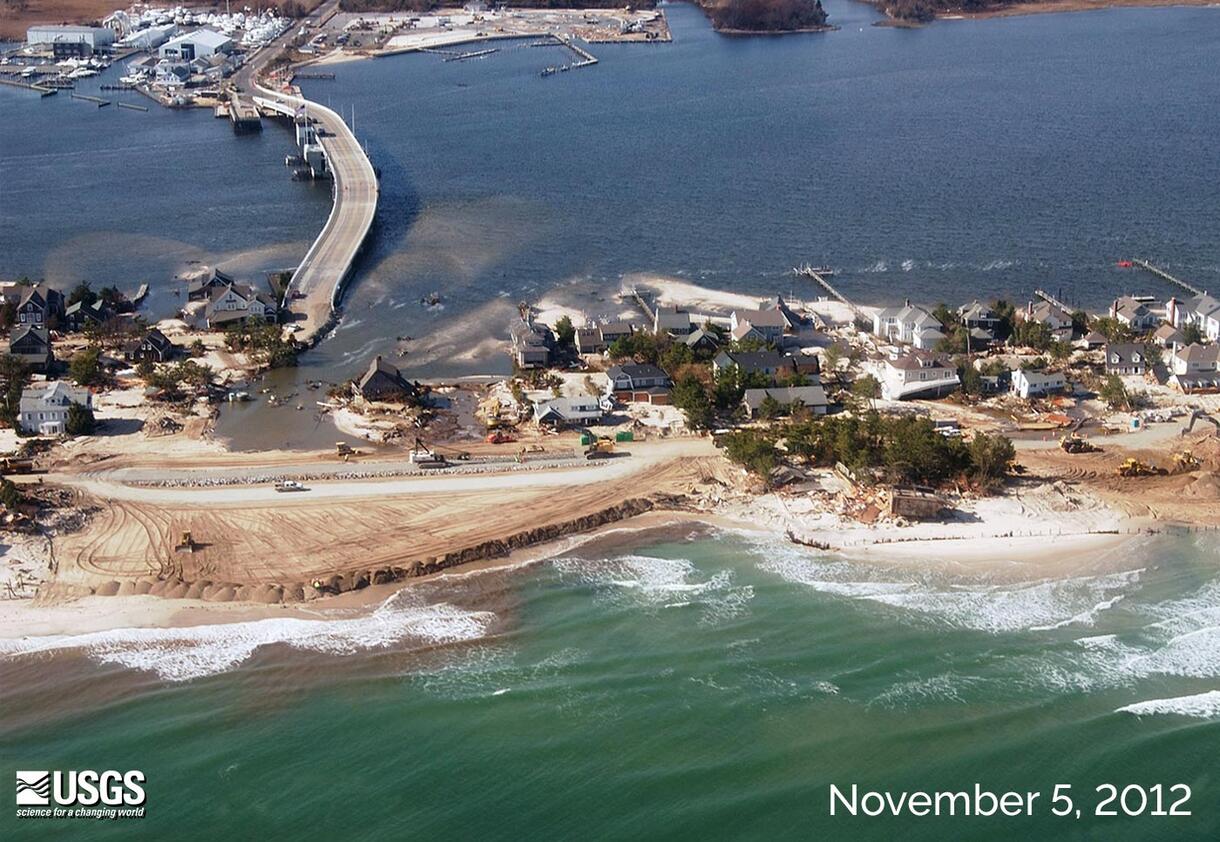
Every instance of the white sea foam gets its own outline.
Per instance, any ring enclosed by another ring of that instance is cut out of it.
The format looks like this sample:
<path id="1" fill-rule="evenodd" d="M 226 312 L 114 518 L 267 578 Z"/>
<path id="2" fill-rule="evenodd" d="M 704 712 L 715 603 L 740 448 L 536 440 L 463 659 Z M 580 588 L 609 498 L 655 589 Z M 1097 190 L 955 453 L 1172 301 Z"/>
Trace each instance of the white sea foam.
<path id="1" fill-rule="evenodd" d="M 1115 712 L 1133 714 L 1138 716 L 1167 714 L 1201 718 L 1209 718 L 1220 716 L 1220 691 L 1209 691 L 1200 694 L 1160 699 L 1154 699 L 1136 703 L 1117 708 Z"/>
<path id="2" fill-rule="evenodd" d="M 840 597 L 872 601 L 961 628 L 995 632 L 1048 629 L 1070 624 L 1091 624 L 1099 613 L 1108 609 L 1123 597 L 1122 591 L 1138 580 L 1141 570 L 1071 579 L 1052 579 L 1008 585 L 931 581 L 923 579 L 895 579 L 895 572 L 859 564 L 829 561 L 771 544 L 765 550 L 772 557 L 761 564 L 761 568 L 818 591 Z"/>
<path id="3" fill-rule="evenodd" d="M 492 613 L 467 611 L 445 603 L 428 605 L 402 591 L 389 598 L 371 614 L 347 619 L 323 620 L 280 618 L 182 628 L 131 628 L 77 635 L 63 635 L 0 641 L 0 657 L 77 650 L 98 661 L 151 672 L 168 681 L 184 681 L 232 670 L 252 656 L 261 647 L 281 643 L 297 649 L 338 655 L 389 647 L 399 644 L 432 645 L 473 640 L 484 636 L 495 617 Z"/>

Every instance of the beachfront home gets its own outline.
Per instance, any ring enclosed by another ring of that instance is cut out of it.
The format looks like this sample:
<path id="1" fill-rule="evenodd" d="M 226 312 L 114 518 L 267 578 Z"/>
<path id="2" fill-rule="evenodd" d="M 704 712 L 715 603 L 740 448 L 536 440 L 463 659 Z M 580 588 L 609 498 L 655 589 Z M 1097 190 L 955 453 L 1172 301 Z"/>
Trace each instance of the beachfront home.
<path id="1" fill-rule="evenodd" d="M 1160 322 L 1160 318 L 1150 309 L 1146 300 L 1132 296 L 1124 296 L 1113 301 L 1110 310 L 1110 317 L 1129 328 L 1135 333 L 1143 333 L 1154 328 Z"/>
<path id="2" fill-rule="evenodd" d="M 1013 393 L 1024 399 L 1046 395 L 1063 391 L 1066 387 L 1066 378 L 1062 372 L 1051 372 L 1021 369 L 1017 369 L 1011 375 L 1011 388 Z"/>
<path id="3" fill-rule="evenodd" d="M 80 300 L 69 306 L 64 310 L 63 322 L 66 328 L 71 331 L 82 331 L 90 327 L 95 327 L 102 324 L 110 318 L 113 314 L 109 307 L 99 299 L 90 304 Z"/>
<path id="4" fill-rule="evenodd" d="M 555 342 L 553 334 L 547 326 L 521 320 L 515 323 L 511 329 L 512 341 L 512 353 L 516 366 L 521 369 L 547 368 L 550 364 L 552 352 Z"/>
<path id="5" fill-rule="evenodd" d="M 963 325 L 970 331 L 978 330 L 983 332 L 977 336 L 981 338 L 986 337 L 988 341 L 994 341 L 996 330 L 1002 321 L 992 306 L 981 303 L 976 299 L 968 304 L 959 307 L 957 313 Z"/>
<path id="6" fill-rule="evenodd" d="M 1093 351 L 1104 348 L 1108 340 L 1105 335 L 1097 331 L 1090 331 L 1085 336 L 1078 340 L 1077 345 L 1085 350 Z"/>
<path id="7" fill-rule="evenodd" d="M 880 379 L 883 397 L 888 400 L 899 400 L 941 397 L 955 391 L 961 384 L 955 367 L 946 363 L 938 356 L 919 349 L 915 349 L 904 353 L 894 353 L 885 359 L 880 368 Z"/>
<path id="8" fill-rule="evenodd" d="M 603 353 L 618 339 L 633 334 L 635 327 L 629 322 L 613 322 L 612 323 L 594 324 L 576 329 L 575 340 L 578 353 L 583 354 Z"/>
<path id="9" fill-rule="evenodd" d="M 654 316 L 654 331 L 657 335 L 668 334 L 672 336 L 684 336 L 690 333 L 694 327 L 688 311 L 681 308 L 669 306 L 658 306 Z"/>
<path id="10" fill-rule="evenodd" d="M 700 328 L 693 331 L 684 338 L 683 342 L 694 351 L 708 354 L 713 353 L 719 348 L 720 342 L 718 335 L 712 332 Z"/>
<path id="11" fill-rule="evenodd" d="M 213 291 L 236 283 L 235 278 L 216 268 L 210 275 L 202 275 L 188 280 L 187 292 L 188 300 L 193 300 L 207 301 L 211 296 Z"/>
<path id="12" fill-rule="evenodd" d="M 1206 339 L 1213 342 L 1220 341 L 1220 301 L 1206 293 L 1179 302 L 1173 298 L 1169 299 L 1166 306 L 1166 320 L 1176 327 L 1182 328 L 1189 324 L 1195 324 Z"/>
<path id="13" fill-rule="evenodd" d="M 419 389 L 417 385 L 403 377 L 397 368 L 378 355 L 372 359 L 363 375 L 352 384 L 353 397 L 359 402 L 378 402 L 411 403 L 419 398 Z"/>
<path id="14" fill-rule="evenodd" d="M 805 386 L 775 387 L 746 389 L 743 396 L 742 403 L 749 417 L 754 418 L 767 398 L 773 399 L 782 411 L 789 411 L 795 407 L 804 407 L 816 415 L 825 415 L 828 409 L 828 400 L 822 385 Z"/>
<path id="15" fill-rule="evenodd" d="M 8 352 L 22 361 L 26 368 L 33 372 L 44 373 L 50 370 L 55 362 L 48 329 L 25 323 L 14 328 L 10 335 Z"/>
<path id="16" fill-rule="evenodd" d="M 1143 345 L 1135 343 L 1107 343 L 1105 350 L 1105 373 L 1123 376 L 1142 376 L 1146 368 L 1145 350 Z"/>
<path id="17" fill-rule="evenodd" d="M 884 308 L 875 313 L 873 319 L 873 333 L 887 341 L 912 345 L 917 349 L 930 350 L 941 340 L 945 338 L 943 331 L 943 325 L 924 308 L 913 304 L 908 300 L 903 306 Z"/>
<path id="18" fill-rule="evenodd" d="M 24 288 L 20 301 L 17 306 L 17 323 L 24 325 L 41 326 L 49 326 L 64 314 L 64 297 L 60 292 L 42 283 L 38 283 Z"/>
<path id="19" fill-rule="evenodd" d="M 1180 329 L 1167 322 L 1160 325 L 1153 333 L 1152 338 L 1160 347 L 1171 348 L 1176 345 L 1181 345 L 1185 344 L 1185 335 Z"/>
<path id="20" fill-rule="evenodd" d="M 169 361 L 176 355 L 178 348 L 158 328 L 151 328 L 143 338 L 126 353 L 127 359 L 134 362 L 145 362 L 160 363 Z"/>
<path id="21" fill-rule="evenodd" d="M 604 414 L 600 398 L 593 396 L 578 396 L 576 397 L 559 397 L 537 403 L 534 409 L 534 417 L 539 425 L 561 428 L 569 426 L 582 426 L 600 422 Z"/>
<path id="22" fill-rule="evenodd" d="M 232 283 L 212 290 L 205 311 L 208 328 L 223 329 L 231 325 L 252 322 L 274 323 L 278 317 L 278 309 L 274 299 L 267 293 L 257 291 L 250 285 Z"/>
<path id="23" fill-rule="evenodd" d="M 1213 389 L 1220 385 L 1220 345 L 1214 344 L 1203 345 L 1197 343 L 1186 346 L 1175 346 L 1167 360 L 1170 373 L 1169 384 L 1185 393 L 1205 389 Z"/>
<path id="24" fill-rule="evenodd" d="M 626 402 L 644 402 L 658 404 L 668 404 L 671 383 L 664 371 L 655 365 L 634 363 L 612 366 L 607 372 L 609 383 L 609 391 L 616 399 Z"/>
<path id="25" fill-rule="evenodd" d="M 756 343 L 765 345 L 768 341 L 767 337 L 757 329 L 749 321 L 742 321 L 732 328 L 729 335 L 732 342 L 739 343 L 745 342 Z"/>
<path id="26" fill-rule="evenodd" d="M 740 341 L 737 333 L 739 329 L 744 330 L 751 329 L 766 342 L 773 343 L 778 342 L 790 325 L 783 311 L 779 309 L 761 310 L 742 310 L 733 310 L 730 317 L 730 327 L 735 340 Z"/>
<path id="27" fill-rule="evenodd" d="M 76 387 L 60 381 L 51 381 L 30 386 L 23 390 L 19 405 L 19 424 L 26 433 L 45 435 L 61 435 L 65 433 L 69 409 L 73 403 L 92 410 L 92 396 L 88 389 Z"/>
<path id="28" fill-rule="evenodd" d="M 1028 302 L 1026 309 L 1018 312 L 1018 318 L 1023 321 L 1029 321 L 1045 325 L 1049 331 L 1052 338 L 1057 341 L 1070 341 L 1073 334 L 1073 324 L 1071 314 L 1061 308 L 1046 301 Z"/>

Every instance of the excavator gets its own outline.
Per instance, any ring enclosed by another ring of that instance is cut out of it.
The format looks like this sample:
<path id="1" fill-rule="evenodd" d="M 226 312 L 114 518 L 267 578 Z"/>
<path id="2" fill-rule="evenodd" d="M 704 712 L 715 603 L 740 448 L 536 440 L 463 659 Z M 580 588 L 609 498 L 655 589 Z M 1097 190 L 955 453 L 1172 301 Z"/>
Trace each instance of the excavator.
<path id="1" fill-rule="evenodd" d="M 1097 452 L 1101 452 L 1102 449 L 1092 444 L 1086 439 L 1076 433 L 1071 433 L 1062 437 L 1059 443 L 1062 450 L 1069 454 L 1076 454 Z"/>
<path id="2" fill-rule="evenodd" d="M 1200 409 L 1196 409 L 1191 413 L 1188 424 L 1181 429 L 1181 436 L 1185 436 L 1191 433 L 1197 421 L 1206 421 L 1216 426 L 1218 432 L 1220 432 L 1220 421 L 1206 412 Z"/>
<path id="3" fill-rule="evenodd" d="M 429 446 L 417 435 L 414 440 L 414 447 L 409 454 L 411 462 L 423 469 L 437 469 L 447 467 L 449 462 L 442 450 L 449 451 L 457 460 L 466 460 L 470 458 L 469 452 L 454 448 L 443 447 L 438 445 Z"/>

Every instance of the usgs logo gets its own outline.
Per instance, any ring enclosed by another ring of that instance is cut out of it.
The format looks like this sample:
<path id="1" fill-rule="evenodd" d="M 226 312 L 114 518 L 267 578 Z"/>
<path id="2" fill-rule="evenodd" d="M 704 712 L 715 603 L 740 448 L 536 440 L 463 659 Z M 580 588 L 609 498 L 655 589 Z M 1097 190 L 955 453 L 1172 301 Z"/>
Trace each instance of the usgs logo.
<path id="1" fill-rule="evenodd" d="M 143 786 L 145 779 L 143 772 L 136 770 L 122 772 L 114 771 L 74 770 L 70 771 L 16 771 L 16 805 L 21 806 L 49 806 L 53 804 L 65 807 L 102 805 L 110 807 L 143 805 L 146 796 Z"/>

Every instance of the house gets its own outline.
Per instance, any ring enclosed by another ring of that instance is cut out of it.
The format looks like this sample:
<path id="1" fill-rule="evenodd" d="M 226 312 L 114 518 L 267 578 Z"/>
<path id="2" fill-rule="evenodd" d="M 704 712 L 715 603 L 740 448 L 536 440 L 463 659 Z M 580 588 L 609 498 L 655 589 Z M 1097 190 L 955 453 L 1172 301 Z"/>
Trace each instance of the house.
<path id="1" fill-rule="evenodd" d="M 1175 346 L 1167 360 L 1170 373 L 1169 384 L 1186 393 L 1200 389 L 1214 389 L 1220 386 L 1220 345 L 1214 344 L 1204 345 L 1196 343 L 1186 346 Z"/>
<path id="2" fill-rule="evenodd" d="M 1144 347 L 1136 343 L 1108 343 L 1105 348 L 1105 373 L 1123 376 L 1133 375 L 1140 376 L 1144 375 L 1146 364 Z"/>
<path id="3" fill-rule="evenodd" d="M 91 304 L 86 304 L 82 301 L 78 301 L 64 309 L 63 324 L 71 331 L 82 331 L 89 327 L 100 325 L 109 319 L 113 315 L 109 307 L 99 299 Z"/>
<path id="4" fill-rule="evenodd" d="M 746 342 L 753 342 L 763 344 L 767 344 L 769 340 L 765 334 L 764 334 L 747 321 L 739 322 L 730 332 L 730 337 L 732 341 L 737 343 Z"/>
<path id="5" fill-rule="evenodd" d="M 73 403 L 92 410 L 92 396 L 88 389 L 75 387 L 57 380 L 31 386 L 23 390 L 19 405 L 19 422 L 22 429 L 28 433 L 44 435 L 60 435 L 65 433 L 69 409 Z"/>
<path id="6" fill-rule="evenodd" d="M 749 417 L 753 418 L 768 396 L 785 411 L 797 406 L 808 408 L 814 415 L 825 415 L 828 409 L 828 401 L 822 385 L 807 386 L 756 388 L 745 390 L 742 402 Z"/>
<path id="7" fill-rule="evenodd" d="M 969 330 L 977 329 L 984 332 L 991 342 L 995 340 L 995 333 L 1001 322 L 1000 317 L 993 308 L 975 300 L 967 304 L 959 307 L 957 313 L 963 325 Z"/>
<path id="8" fill-rule="evenodd" d="M 267 293 L 259 292 L 249 285 L 233 283 L 221 287 L 212 289 L 205 312 L 208 326 L 212 328 L 224 328 L 231 325 L 249 322 L 263 322 L 274 323 L 278 317 L 278 309 L 274 299 Z"/>
<path id="9" fill-rule="evenodd" d="M 611 367 L 607 372 L 610 383 L 609 391 L 618 400 L 629 402 L 645 402 L 659 404 L 668 403 L 671 383 L 664 371 L 655 365 L 647 364 L 624 364 Z"/>
<path id="10" fill-rule="evenodd" d="M 414 401 L 418 398 L 419 390 L 417 386 L 402 376 L 397 368 L 384 360 L 382 356 L 378 355 L 373 358 L 364 374 L 353 383 L 353 397 L 368 402 L 398 402 L 405 403 Z"/>
<path id="11" fill-rule="evenodd" d="M 1062 372 L 1050 372 L 1022 369 L 1018 369 L 1012 373 L 1011 382 L 1011 389 L 1013 393 L 1024 399 L 1055 393 L 1062 391 L 1066 388 L 1066 378 Z"/>
<path id="12" fill-rule="evenodd" d="M 1083 348 L 1090 351 L 1100 349 L 1104 347 L 1108 340 L 1104 335 L 1097 331 L 1090 331 L 1077 343 Z"/>
<path id="13" fill-rule="evenodd" d="M 818 374 L 820 370 L 817 356 L 796 356 L 774 351 L 737 352 L 729 351 L 722 351 L 713 358 L 713 370 L 716 375 L 729 368 L 737 368 L 739 376 L 762 375 L 774 381 L 782 372 L 791 375 L 800 374 Z"/>
<path id="14" fill-rule="evenodd" d="M 616 341 L 622 337 L 629 336 L 634 332 L 634 325 L 627 322 L 615 322 L 611 323 L 598 324 L 582 327 L 576 330 L 575 341 L 578 353 L 583 354 L 603 353 Z"/>
<path id="15" fill-rule="evenodd" d="M 1152 338 L 1160 347 L 1171 348 L 1176 345 L 1185 345 L 1185 337 L 1182 330 L 1167 322 L 1162 324 L 1152 333 Z"/>
<path id="16" fill-rule="evenodd" d="M 1166 305 L 1166 320 L 1175 327 L 1182 328 L 1189 324 L 1196 325 L 1204 337 L 1213 342 L 1220 341 L 1220 301 L 1205 292 L 1179 303 L 1175 298 L 1170 298 Z"/>
<path id="17" fill-rule="evenodd" d="M 738 331 L 742 326 L 747 325 L 752 328 L 767 342 L 773 343 L 779 341 L 790 326 L 784 312 L 778 309 L 769 310 L 734 310 L 730 317 L 730 328 L 736 340 Z"/>
<path id="18" fill-rule="evenodd" d="M 1022 321 L 1028 321 L 1042 324 L 1046 326 L 1055 341 L 1070 341 L 1073 333 L 1073 325 L 1071 314 L 1061 308 L 1046 301 L 1030 302 L 1027 305 L 1026 309 L 1018 314 Z"/>
<path id="19" fill-rule="evenodd" d="M 544 325 L 538 325 L 521 320 L 512 327 L 512 352 L 516 366 L 521 369 L 547 368 L 550 364 L 552 351 L 554 345 L 554 338 L 550 329 Z"/>
<path id="20" fill-rule="evenodd" d="M 1110 317 L 1129 328 L 1135 333 L 1143 333 L 1154 328 L 1160 322 L 1160 318 L 1151 311 L 1144 300 L 1131 296 L 1124 296 L 1113 301 L 1110 310 Z"/>
<path id="21" fill-rule="evenodd" d="M 776 296 L 775 298 L 764 301 L 760 309 L 778 311 L 785 321 L 785 332 L 797 332 L 801 327 L 811 323 L 812 319 L 804 317 L 795 313 L 781 296 Z"/>
<path id="22" fill-rule="evenodd" d="M 684 336 L 690 333 L 693 328 L 689 312 L 681 308 L 666 306 L 658 306 L 654 316 L 654 333 L 659 335 L 666 334 L 677 336 Z"/>
<path id="23" fill-rule="evenodd" d="M 226 273 L 216 268 L 211 274 L 194 278 L 188 281 L 187 294 L 189 300 L 208 300 L 211 296 L 213 291 L 235 283 L 235 279 Z"/>
<path id="24" fill-rule="evenodd" d="M 955 367 L 942 361 L 940 357 L 919 349 L 904 353 L 896 353 L 885 359 L 880 369 L 880 378 L 883 397 L 888 400 L 902 400 L 916 398 L 943 397 L 959 387 L 960 381 Z"/>
<path id="25" fill-rule="evenodd" d="M 708 353 L 715 352 L 718 348 L 720 343 L 717 335 L 699 328 L 693 331 L 683 339 L 684 343 L 693 350 L 697 352 L 701 351 Z"/>
<path id="26" fill-rule="evenodd" d="M 572 425 L 583 425 L 599 422 L 603 416 L 603 410 L 599 397 L 579 396 L 577 397 L 560 397 L 537 403 L 534 409 L 535 420 L 541 425 L 547 425 L 559 428 Z"/>
<path id="27" fill-rule="evenodd" d="M 127 358 L 134 362 L 145 362 L 160 363 L 170 361 L 177 353 L 177 348 L 158 328 L 153 328 L 126 354 Z"/>
<path id="28" fill-rule="evenodd" d="M 25 288 L 17 307 L 17 323 L 22 325 L 47 326 L 62 316 L 64 312 L 64 298 L 60 292 L 42 283 L 38 283 Z"/>
<path id="29" fill-rule="evenodd" d="M 909 344 L 923 350 L 930 350 L 941 340 L 945 338 L 943 331 L 943 325 L 924 308 L 910 304 L 909 299 L 903 307 L 883 308 L 875 313 L 873 319 L 873 330 L 874 334 L 891 342 Z"/>
<path id="30" fill-rule="evenodd" d="M 47 328 L 28 324 L 16 326 L 10 334 L 9 353 L 21 360 L 30 371 L 45 373 L 50 370 L 54 362 L 52 346 Z"/>

